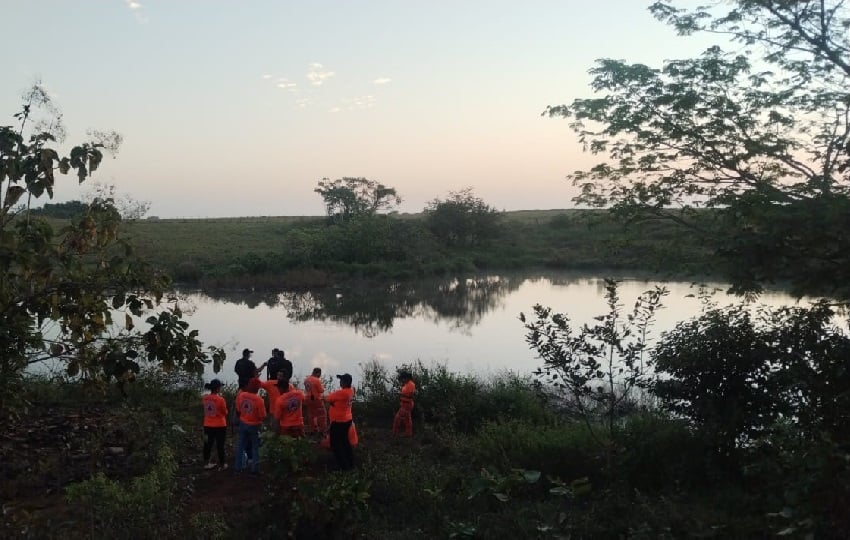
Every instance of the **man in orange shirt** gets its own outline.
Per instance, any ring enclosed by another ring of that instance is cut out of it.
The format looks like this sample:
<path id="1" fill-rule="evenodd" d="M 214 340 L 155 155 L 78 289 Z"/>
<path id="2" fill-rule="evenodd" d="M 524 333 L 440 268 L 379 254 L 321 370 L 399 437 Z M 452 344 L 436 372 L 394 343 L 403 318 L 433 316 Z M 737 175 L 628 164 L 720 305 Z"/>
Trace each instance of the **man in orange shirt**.
<path id="1" fill-rule="evenodd" d="M 304 386 L 306 397 L 306 405 L 305 409 L 307 420 L 307 433 L 324 433 L 327 429 L 327 413 L 323 401 L 324 388 L 320 377 L 322 373 L 322 369 L 317 367 L 313 369 L 312 374 L 306 377 L 304 381 Z"/>
<path id="2" fill-rule="evenodd" d="M 279 380 L 284 375 L 283 371 L 278 371 L 274 376 L 274 378 L 269 380 L 260 382 L 261 388 L 265 390 L 268 399 L 267 402 L 268 404 L 267 409 L 272 417 L 272 429 L 279 434 L 278 425 L 274 411 L 277 400 L 280 396 L 282 391 L 279 385 Z M 282 388 L 288 388 L 288 379 L 286 385 Z"/>
<path id="3" fill-rule="evenodd" d="M 278 379 L 280 395 L 276 401 L 274 406 L 273 413 L 278 420 L 281 434 L 297 438 L 304 438 L 304 429 L 303 406 L 305 399 L 304 393 L 289 383 L 289 377 L 282 372 Z"/>
<path id="4" fill-rule="evenodd" d="M 398 435 L 403 429 L 405 437 L 412 437 L 413 433 L 412 426 L 412 413 L 414 406 L 415 383 L 413 382 L 411 373 L 405 370 L 399 371 L 399 379 L 402 384 L 400 400 L 400 407 L 395 416 L 393 423 L 393 436 Z"/>
<path id="5" fill-rule="evenodd" d="M 351 374 L 336 375 L 340 382 L 340 389 L 330 393 L 324 398 L 330 405 L 329 413 L 330 423 L 329 435 L 330 445 L 339 468 L 343 470 L 348 470 L 354 468 L 353 450 L 349 438 L 349 431 L 352 425 L 352 405 L 354 393 Z"/>
<path id="6" fill-rule="evenodd" d="M 236 408 L 239 413 L 239 424 L 234 471 L 241 472 L 245 467 L 245 455 L 246 445 L 250 443 L 251 455 L 251 473 L 258 474 L 259 454 L 259 433 L 260 427 L 266 415 L 266 410 L 264 401 L 257 393 L 261 386 L 259 378 L 254 377 L 247 382 L 243 391 L 238 394 L 236 400 Z"/>
<path id="7" fill-rule="evenodd" d="M 211 460 L 212 445 L 215 443 L 218 457 L 218 466 L 220 470 L 226 469 L 227 465 L 225 461 L 225 441 L 228 411 L 226 403 L 220 392 L 223 383 L 218 379 L 214 379 L 204 386 L 211 392 L 202 398 L 202 402 L 204 409 L 204 431 L 206 438 L 203 448 L 204 469 L 214 469 L 215 465 Z"/>

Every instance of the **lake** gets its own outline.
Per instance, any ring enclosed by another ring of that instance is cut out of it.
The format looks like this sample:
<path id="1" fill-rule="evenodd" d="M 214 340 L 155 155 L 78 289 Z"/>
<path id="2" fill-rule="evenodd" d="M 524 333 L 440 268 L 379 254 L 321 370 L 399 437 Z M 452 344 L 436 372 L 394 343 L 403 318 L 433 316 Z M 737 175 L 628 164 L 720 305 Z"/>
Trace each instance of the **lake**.
<path id="1" fill-rule="evenodd" d="M 530 316 L 534 305 L 540 303 L 568 316 L 575 327 L 607 312 L 603 277 L 560 272 L 534 275 L 493 275 L 454 279 L 328 289 L 312 292 L 213 292 L 181 291 L 187 321 L 200 331 L 200 338 L 207 344 L 224 347 L 228 359 L 218 377 L 227 382 L 235 382 L 234 365 L 244 347 L 253 349 L 257 366 L 266 360 L 274 347 L 282 349 L 293 363 L 295 375 L 299 380 L 314 367 L 321 367 L 325 375 L 350 372 L 357 383 L 361 364 L 374 360 L 390 369 L 419 360 L 426 364 L 445 364 L 451 371 L 471 373 L 485 377 L 506 370 L 529 374 L 542 364 L 525 342 L 525 328 L 518 318 L 521 311 Z M 670 291 L 652 329 L 654 338 L 680 321 L 700 314 L 699 287 L 691 282 L 662 282 L 618 276 L 620 301 L 628 311 L 642 292 L 662 284 Z M 757 303 L 774 306 L 794 304 L 796 299 L 781 291 L 770 291 L 759 296 Z M 742 301 L 726 294 L 723 283 L 706 283 L 707 288 L 717 291 L 713 301 L 723 305 Z M 209 366 L 206 379 L 215 376 Z"/>

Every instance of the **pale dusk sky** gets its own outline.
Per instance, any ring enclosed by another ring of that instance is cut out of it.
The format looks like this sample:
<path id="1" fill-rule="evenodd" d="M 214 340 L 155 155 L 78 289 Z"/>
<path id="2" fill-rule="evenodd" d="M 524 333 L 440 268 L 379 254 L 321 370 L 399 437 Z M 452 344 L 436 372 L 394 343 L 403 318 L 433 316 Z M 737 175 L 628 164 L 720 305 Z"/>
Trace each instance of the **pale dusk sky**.
<path id="1" fill-rule="evenodd" d="M 659 66 L 664 59 L 694 56 L 708 44 L 704 39 L 679 37 L 647 12 L 648 0 L 418 0 L 303 0 L 0 0 L 0 13 L 7 45 L 0 96 L 3 125 L 14 125 L 23 90 L 40 79 L 64 114 L 69 143 L 82 140 L 88 128 L 115 129 L 125 140 L 117 159 L 106 161 L 93 180 L 116 185 L 117 193 L 152 202 L 150 214 L 162 217 L 206 217 L 322 214 L 322 200 L 313 190 L 322 177 L 363 176 L 396 188 L 404 200 L 400 212 L 420 212 L 430 199 L 470 186 L 488 203 L 500 210 L 567 208 L 576 192 L 564 176 L 597 160 L 582 152 L 566 120 L 539 116 L 546 106 L 591 96 L 588 71 L 596 58 L 609 57 Z M 81 197 L 74 177 L 59 177 L 55 202 Z"/>

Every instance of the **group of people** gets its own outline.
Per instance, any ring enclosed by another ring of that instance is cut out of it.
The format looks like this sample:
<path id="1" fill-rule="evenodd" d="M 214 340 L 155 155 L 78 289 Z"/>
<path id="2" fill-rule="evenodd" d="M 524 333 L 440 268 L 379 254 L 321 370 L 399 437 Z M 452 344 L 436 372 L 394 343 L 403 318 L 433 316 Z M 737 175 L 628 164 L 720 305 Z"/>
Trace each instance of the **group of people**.
<path id="1" fill-rule="evenodd" d="M 282 350 L 274 349 L 271 357 L 258 368 L 251 358 L 253 350 L 245 348 L 235 366 L 239 388 L 235 402 L 235 410 L 238 414 L 236 450 L 234 470 L 240 472 L 247 468 L 255 475 L 259 470 L 259 436 L 262 425 L 269 420 L 273 430 L 283 436 L 301 438 L 308 434 L 326 436 L 338 467 L 344 471 L 354 467 L 352 440 L 357 440 L 353 425 L 352 407 L 354 392 L 351 375 L 347 373 L 336 375 L 340 388 L 325 395 L 325 389 L 321 380 L 322 370 L 316 366 L 303 382 L 303 392 L 292 382 L 293 366 Z M 222 384 L 218 378 L 204 385 L 209 393 L 203 396 L 205 442 L 203 447 L 204 469 L 228 469 L 225 459 L 225 442 L 229 410 L 225 399 L 220 395 Z M 393 434 L 409 436 L 413 434 L 412 415 L 414 403 L 415 385 L 409 372 L 401 371 L 399 375 L 402 383 L 400 407 L 393 421 Z M 217 447 L 218 464 L 211 461 L 213 444 Z M 261 388 L 265 391 L 268 403 L 257 393 Z M 260 373 L 266 368 L 266 381 L 260 380 Z"/>

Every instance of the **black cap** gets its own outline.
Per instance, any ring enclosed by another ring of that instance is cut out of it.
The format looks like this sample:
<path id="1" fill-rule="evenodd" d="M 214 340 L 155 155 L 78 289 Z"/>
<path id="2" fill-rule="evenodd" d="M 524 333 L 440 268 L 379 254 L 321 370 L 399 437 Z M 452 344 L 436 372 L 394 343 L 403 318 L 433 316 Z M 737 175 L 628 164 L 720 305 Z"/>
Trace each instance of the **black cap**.
<path id="1" fill-rule="evenodd" d="M 217 378 L 212 380 L 204 385 L 206 389 L 216 389 L 221 387 L 222 386 L 222 382 L 218 379 Z"/>
<path id="2" fill-rule="evenodd" d="M 242 352 L 243 356 L 246 356 L 253 353 L 254 351 L 248 348 L 244 348 Z"/>
<path id="3" fill-rule="evenodd" d="M 350 374 L 347 373 L 343 374 L 339 374 L 335 376 L 343 383 L 350 385 L 352 384 L 352 377 Z"/>

